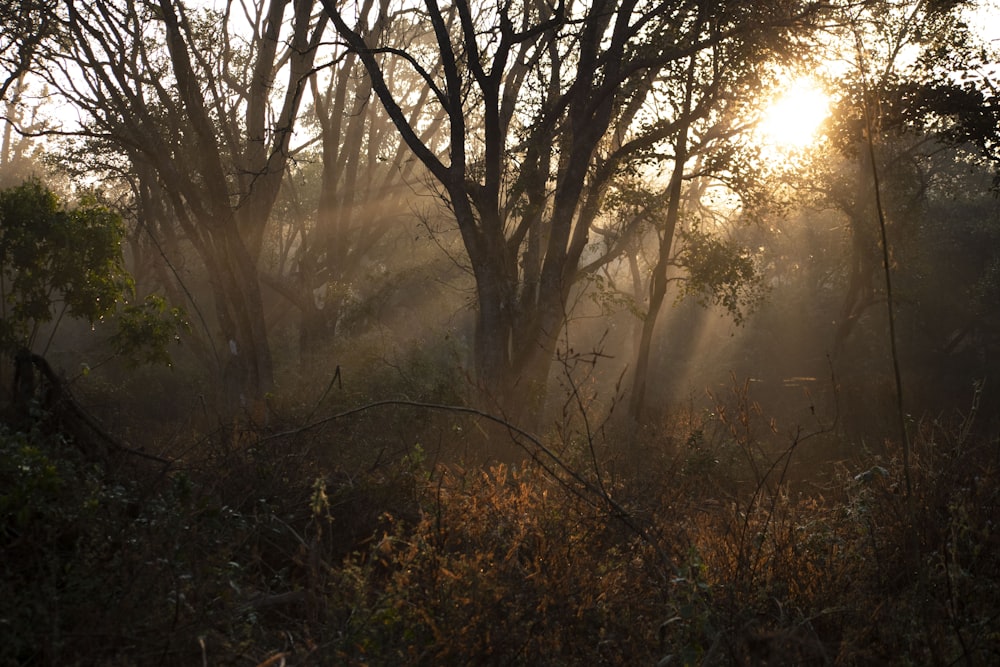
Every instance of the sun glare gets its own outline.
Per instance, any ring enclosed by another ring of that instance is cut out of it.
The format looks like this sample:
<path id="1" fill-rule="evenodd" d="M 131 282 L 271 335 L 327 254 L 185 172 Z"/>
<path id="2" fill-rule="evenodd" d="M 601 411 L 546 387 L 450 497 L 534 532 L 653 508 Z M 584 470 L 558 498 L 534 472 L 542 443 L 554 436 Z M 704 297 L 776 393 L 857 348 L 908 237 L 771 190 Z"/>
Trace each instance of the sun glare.
<path id="1" fill-rule="evenodd" d="M 799 150 L 808 146 L 816 140 L 820 126 L 830 113 L 830 100 L 814 81 L 807 79 L 800 79 L 795 81 L 767 107 L 763 111 L 761 121 L 757 128 L 758 137 L 767 145 L 786 150 Z"/>

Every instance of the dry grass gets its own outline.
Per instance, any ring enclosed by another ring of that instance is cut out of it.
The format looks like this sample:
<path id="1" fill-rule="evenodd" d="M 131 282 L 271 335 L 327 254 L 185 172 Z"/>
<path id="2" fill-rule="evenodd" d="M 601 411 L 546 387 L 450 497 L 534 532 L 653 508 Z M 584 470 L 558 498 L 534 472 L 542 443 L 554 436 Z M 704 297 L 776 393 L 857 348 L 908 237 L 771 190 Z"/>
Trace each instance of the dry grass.
<path id="1" fill-rule="evenodd" d="M 550 443 L 574 463 L 568 471 L 534 461 L 483 466 L 442 462 L 411 441 L 389 442 L 410 413 L 401 407 L 350 431 L 318 430 L 276 439 L 258 431 L 221 430 L 201 441 L 196 453 L 166 474 L 138 461 L 112 470 L 78 454 L 53 430 L 4 431 L 0 456 L 0 526 L 4 547 L 1 622 L 8 639 L 0 648 L 2 664 L 208 664 L 212 665 L 447 664 L 796 665 L 995 664 L 1000 657 L 1000 577 L 998 444 L 961 426 L 921 424 L 915 450 L 913 503 L 903 497 L 900 462 L 891 453 L 842 468 L 822 492 L 790 482 L 788 461 L 802 455 L 802 438 L 773 448 L 774 430 L 738 392 L 729 408 L 683 419 L 630 454 L 610 438 L 574 460 L 571 443 Z M 478 432 L 473 415 L 463 414 L 421 424 L 431 432 L 465 439 Z"/>

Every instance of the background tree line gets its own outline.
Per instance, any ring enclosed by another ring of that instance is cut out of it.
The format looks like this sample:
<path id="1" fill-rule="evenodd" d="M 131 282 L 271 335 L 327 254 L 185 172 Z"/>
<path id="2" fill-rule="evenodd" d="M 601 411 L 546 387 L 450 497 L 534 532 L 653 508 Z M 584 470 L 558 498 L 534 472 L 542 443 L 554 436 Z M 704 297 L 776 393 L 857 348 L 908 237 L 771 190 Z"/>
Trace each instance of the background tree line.
<path id="1" fill-rule="evenodd" d="M 630 422 L 641 423 L 657 358 L 693 344 L 656 334 L 671 293 L 720 308 L 741 325 L 765 302 L 771 310 L 792 299 L 779 291 L 821 257 L 812 290 L 797 297 L 831 323 L 813 354 L 849 355 L 840 374 L 859 368 L 848 340 L 883 300 L 871 173 L 880 174 L 904 293 L 919 261 L 900 259 L 921 235 L 943 244 L 942 206 L 989 237 L 994 226 L 944 203 L 960 193 L 990 210 L 990 183 L 957 183 L 958 173 L 987 180 L 995 168 L 996 114 L 989 50 L 968 32 L 964 3 L 612 3 L 520 2 L 493 6 L 285 1 L 199 6 L 162 2 L 32 2 L 11 13 L 3 44 L 5 123 L 3 158 L 9 183 L 35 166 L 26 157 L 45 136 L 51 158 L 70 179 L 99 185 L 98 196 L 126 220 L 125 258 L 141 295 L 159 293 L 187 313 L 185 354 L 205 370 L 204 381 L 223 413 L 258 412 L 275 388 L 275 348 L 281 356 L 279 374 L 349 365 L 342 341 L 378 321 L 377 308 L 413 313 L 453 289 L 458 298 L 438 309 L 444 334 L 473 381 L 465 396 L 537 428 L 555 381 L 552 363 L 574 352 L 615 357 L 608 375 L 623 374 Z M 795 159 L 767 158 L 752 131 L 762 95 L 793 75 L 836 60 L 845 64 L 825 75 L 836 104 L 820 149 Z M 906 331 L 913 355 L 951 355 L 972 346 L 982 355 L 996 343 L 991 318 L 970 301 L 960 315 L 914 310 L 912 322 L 933 321 L 938 331 Z M 995 282 L 988 245 L 965 276 L 941 275 L 976 303 L 987 303 Z M 745 354 L 758 366 L 781 365 L 781 353 L 757 349 Z M 947 249 L 931 250 L 929 239 L 919 257 L 942 270 Z M 589 302 L 597 305 L 605 326 L 578 326 Z M 842 233 L 822 239 L 811 220 L 828 218 Z M 933 301 L 940 290 L 924 286 L 924 297 L 902 299 L 900 309 Z M 790 375 L 818 377 L 816 364 Z M 862 149 L 870 135 L 878 164 Z M 401 260 L 399 244 L 421 248 Z M 56 94 L 60 108 L 39 101 Z"/>

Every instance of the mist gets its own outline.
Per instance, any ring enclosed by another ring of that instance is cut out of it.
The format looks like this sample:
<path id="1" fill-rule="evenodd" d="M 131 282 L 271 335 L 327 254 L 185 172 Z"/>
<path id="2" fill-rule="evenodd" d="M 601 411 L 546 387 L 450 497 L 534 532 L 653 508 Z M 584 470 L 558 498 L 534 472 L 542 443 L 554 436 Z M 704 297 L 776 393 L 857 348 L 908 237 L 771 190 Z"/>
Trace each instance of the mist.
<path id="1" fill-rule="evenodd" d="M 257 5 L 101 0 L 84 5 L 35 2 L 0 12 L 3 134 L 0 144 L 0 628 L 0 664 L 569 664 L 746 665 L 991 664 L 997 655 L 1000 404 L 1000 138 L 995 44 L 964 5 L 804 3 L 378 4 L 268 0 Z"/>

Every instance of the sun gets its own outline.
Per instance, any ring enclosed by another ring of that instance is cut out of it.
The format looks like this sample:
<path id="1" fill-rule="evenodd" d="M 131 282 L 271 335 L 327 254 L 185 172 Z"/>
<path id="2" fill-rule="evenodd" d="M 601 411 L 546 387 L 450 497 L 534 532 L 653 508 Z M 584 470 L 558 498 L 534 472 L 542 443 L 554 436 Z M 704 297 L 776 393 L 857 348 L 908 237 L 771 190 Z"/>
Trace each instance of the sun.
<path id="1" fill-rule="evenodd" d="M 820 126 L 830 113 L 830 99 L 814 80 L 808 78 L 796 79 L 764 109 L 756 131 L 757 136 L 763 144 L 782 150 L 802 150 L 817 141 Z"/>

